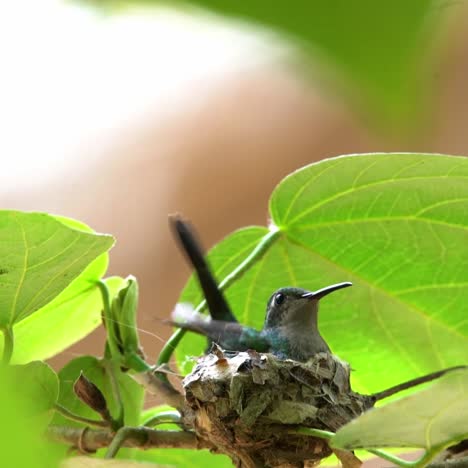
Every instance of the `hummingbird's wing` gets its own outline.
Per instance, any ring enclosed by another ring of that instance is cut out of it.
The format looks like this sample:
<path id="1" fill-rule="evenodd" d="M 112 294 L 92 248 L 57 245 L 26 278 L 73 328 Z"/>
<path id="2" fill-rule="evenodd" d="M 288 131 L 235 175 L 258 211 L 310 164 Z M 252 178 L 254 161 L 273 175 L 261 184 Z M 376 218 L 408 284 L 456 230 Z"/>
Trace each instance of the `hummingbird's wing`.
<path id="1" fill-rule="evenodd" d="M 173 320 L 169 322 L 174 326 L 200 334 L 205 336 L 226 350 L 237 351 L 245 351 L 249 349 L 254 349 L 259 352 L 263 352 L 268 351 L 269 347 L 267 339 L 258 331 L 250 327 L 245 327 L 238 323 L 209 319 L 209 317 L 195 311 L 191 306 L 183 304 L 178 304 L 172 315 Z"/>
<path id="2" fill-rule="evenodd" d="M 191 225 L 185 221 L 178 215 L 174 215 L 169 217 L 170 224 L 179 244 L 195 270 L 201 287 L 206 300 L 211 317 L 215 320 L 222 320 L 228 322 L 238 322 L 231 310 L 223 294 L 219 288 L 213 275 L 205 259 L 202 248 Z"/>

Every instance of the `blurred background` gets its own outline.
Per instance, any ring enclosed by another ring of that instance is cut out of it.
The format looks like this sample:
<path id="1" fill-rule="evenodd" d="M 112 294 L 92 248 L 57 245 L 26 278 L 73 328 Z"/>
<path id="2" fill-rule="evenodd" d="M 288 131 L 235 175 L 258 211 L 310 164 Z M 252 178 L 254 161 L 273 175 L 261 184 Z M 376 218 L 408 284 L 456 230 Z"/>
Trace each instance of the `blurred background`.
<path id="1" fill-rule="evenodd" d="M 184 214 L 197 227 L 206 249 L 237 228 L 268 222 L 268 197 L 277 183 L 292 170 L 324 158 L 359 152 L 404 151 L 468 154 L 468 5 L 464 2 L 395 0 L 391 2 L 332 0 L 325 2 L 230 2 L 199 0 L 191 2 L 101 1 L 18 0 L 0 5 L 0 56 L 2 67 L 0 82 L 0 208 L 46 211 L 79 219 L 98 231 L 112 233 L 118 241 L 111 253 L 109 274 L 136 275 L 140 283 L 141 302 L 138 325 L 152 334 L 141 336 L 146 353 L 152 360 L 171 331 L 157 320 L 169 315 L 191 271 L 168 232 L 167 215 L 176 211 Z M 99 330 L 52 361 L 57 368 L 77 353 L 101 354 L 103 345 L 103 330 Z"/>

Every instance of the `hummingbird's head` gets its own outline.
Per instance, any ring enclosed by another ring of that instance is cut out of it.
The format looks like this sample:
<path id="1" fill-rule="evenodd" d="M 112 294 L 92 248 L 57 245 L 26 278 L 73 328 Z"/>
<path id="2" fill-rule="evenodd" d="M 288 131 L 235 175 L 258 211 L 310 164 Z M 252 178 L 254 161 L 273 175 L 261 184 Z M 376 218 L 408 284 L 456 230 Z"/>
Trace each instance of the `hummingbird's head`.
<path id="1" fill-rule="evenodd" d="M 292 326 L 297 325 L 302 326 L 306 326 L 310 323 L 316 323 L 318 308 L 318 303 L 320 299 L 332 292 L 353 285 L 349 282 L 343 282 L 326 287 L 314 292 L 299 288 L 288 287 L 279 289 L 270 297 L 267 307 L 267 311 L 264 328 L 266 329 L 284 326 Z"/>

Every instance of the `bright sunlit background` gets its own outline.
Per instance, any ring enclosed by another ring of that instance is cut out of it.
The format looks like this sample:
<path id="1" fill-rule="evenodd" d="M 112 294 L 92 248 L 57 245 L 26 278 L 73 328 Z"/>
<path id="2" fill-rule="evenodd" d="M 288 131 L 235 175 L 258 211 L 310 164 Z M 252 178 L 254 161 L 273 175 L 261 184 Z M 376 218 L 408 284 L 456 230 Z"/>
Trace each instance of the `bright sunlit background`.
<path id="1" fill-rule="evenodd" d="M 2 156 L 1 193 L 43 185 L 47 181 L 92 162 L 121 133 L 148 120 L 167 119 L 168 115 L 199 101 L 212 85 L 228 74 L 238 73 L 263 63 L 270 63 L 275 54 L 275 45 L 245 28 L 234 28 L 200 15 L 195 17 L 187 12 L 164 9 L 137 9 L 122 14 L 110 15 L 78 3 L 55 0 L 31 1 L 20 0 L 1 4 L 0 29 L 2 37 L 2 75 L 0 93 L 2 124 L 0 147 Z"/>

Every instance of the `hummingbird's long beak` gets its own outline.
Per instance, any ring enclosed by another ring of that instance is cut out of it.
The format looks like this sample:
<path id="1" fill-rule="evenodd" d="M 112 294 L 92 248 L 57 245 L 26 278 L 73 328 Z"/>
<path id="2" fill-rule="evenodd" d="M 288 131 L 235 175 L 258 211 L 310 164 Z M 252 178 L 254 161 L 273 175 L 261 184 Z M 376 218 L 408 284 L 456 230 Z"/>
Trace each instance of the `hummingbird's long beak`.
<path id="1" fill-rule="evenodd" d="M 314 292 L 309 292 L 302 295 L 303 298 L 308 298 L 318 300 L 331 293 L 337 290 L 351 286 L 352 286 L 352 282 L 341 282 L 343 283 L 334 284 L 318 290 Z"/>

